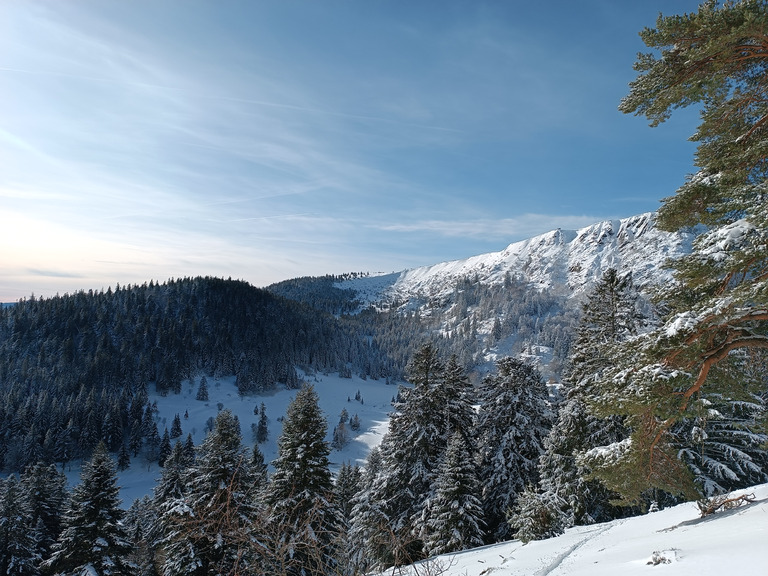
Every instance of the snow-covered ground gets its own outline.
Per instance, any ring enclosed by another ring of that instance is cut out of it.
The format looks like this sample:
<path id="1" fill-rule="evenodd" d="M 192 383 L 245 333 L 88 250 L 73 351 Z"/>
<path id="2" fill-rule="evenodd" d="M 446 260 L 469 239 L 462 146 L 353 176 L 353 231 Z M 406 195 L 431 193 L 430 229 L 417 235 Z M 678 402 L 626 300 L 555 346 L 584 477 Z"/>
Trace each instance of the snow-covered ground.
<path id="1" fill-rule="evenodd" d="M 514 541 L 440 557 L 395 573 L 404 576 L 423 576 L 441 574 L 445 576 L 626 576 L 639 575 L 710 576 L 768 576 L 768 483 L 735 494 L 755 494 L 754 502 L 701 519 L 696 503 L 688 503 L 639 517 L 571 529 L 560 537 L 524 544 Z"/>
<path id="2" fill-rule="evenodd" d="M 768 576 L 768 488 L 768 484 L 734 494 L 754 494 L 755 502 L 701 519 L 696 503 L 688 503 L 640 517 L 570 529 L 561 537 L 524 544 L 512 541 L 431 559 L 419 565 L 385 572 L 402 576 L 582 576 L 623 576 L 660 574 L 679 576 L 733 575 Z M 183 438 L 191 432 L 197 445 L 205 438 L 205 421 L 219 411 L 219 403 L 239 416 L 245 445 L 253 445 L 250 426 L 259 419 L 253 410 L 264 402 L 270 422 L 270 440 L 260 446 L 268 462 L 275 458 L 282 424 L 280 418 L 297 391 L 279 390 L 265 396 L 238 397 L 233 378 L 209 379 L 209 399 L 206 403 L 195 400 L 198 382 L 185 382 L 180 395 L 151 396 L 158 404 L 158 425 L 161 431 L 171 423 L 175 414 L 182 416 Z M 319 374 L 305 377 L 318 391 L 321 406 L 329 422 L 328 441 L 342 408 L 346 408 L 350 416 L 357 414 L 362 422 L 361 430 L 343 450 L 332 452 L 330 456 L 334 470 L 344 462 L 362 463 L 372 446 L 378 445 L 387 429 L 391 398 L 397 393 L 397 387 L 378 381 Z M 150 494 L 161 471 L 156 463 L 149 465 L 140 457 L 133 461 L 130 469 L 120 473 L 121 497 L 126 508 L 137 498 Z M 71 466 L 68 476 L 73 484 L 79 481 L 79 467 Z M 363 402 L 353 399 L 359 390 Z"/>
<path id="3" fill-rule="evenodd" d="M 267 463 L 271 462 L 277 455 L 277 442 L 282 430 L 282 419 L 290 402 L 298 391 L 281 388 L 267 395 L 239 396 L 235 384 L 234 377 L 216 379 L 208 376 L 209 401 L 203 402 L 195 399 L 200 379 L 183 382 L 181 394 L 162 396 L 150 393 L 150 401 L 156 401 L 158 408 L 157 424 L 161 437 L 166 427 L 170 430 L 175 414 L 180 414 L 183 434 L 181 440 L 185 440 L 188 433 L 192 433 L 195 445 L 199 445 L 206 436 L 206 421 L 218 413 L 220 403 L 222 409 L 230 409 L 240 420 L 244 445 L 253 447 L 251 425 L 258 422 L 259 416 L 253 412 L 264 402 L 269 420 L 269 440 L 259 446 Z M 350 443 L 341 450 L 332 450 L 329 457 L 334 473 L 344 463 L 363 464 L 371 448 L 379 444 L 383 435 L 387 430 L 392 398 L 397 394 L 398 386 L 386 384 L 384 380 L 364 380 L 358 377 L 342 378 L 335 374 L 303 375 L 299 376 L 313 385 L 318 394 L 320 407 L 325 414 L 328 424 L 327 440 L 331 442 L 333 427 L 337 425 L 342 408 L 346 408 L 350 418 L 357 414 L 361 422 L 361 429 L 356 433 L 350 430 Z M 141 456 L 132 459 L 131 467 L 119 473 L 120 496 L 126 509 L 137 498 L 150 495 L 162 471 L 157 463 L 149 463 Z M 73 464 L 66 469 L 70 484 L 79 483 L 80 465 Z M 361 401 L 355 401 L 355 395 L 360 392 Z M 186 411 L 189 418 L 183 418 Z"/>

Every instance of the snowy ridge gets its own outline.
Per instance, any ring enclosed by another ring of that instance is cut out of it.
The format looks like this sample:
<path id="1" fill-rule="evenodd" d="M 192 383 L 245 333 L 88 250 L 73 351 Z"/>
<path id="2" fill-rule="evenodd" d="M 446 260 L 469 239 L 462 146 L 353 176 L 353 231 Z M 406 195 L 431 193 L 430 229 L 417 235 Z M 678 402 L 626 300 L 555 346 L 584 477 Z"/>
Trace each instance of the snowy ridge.
<path id="1" fill-rule="evenodd" d="M 646 213 L 624 219 L 604 221 L 578 230 L 556 230 L 513 244 L 500 251 L 408 270 L 395 274 L 354 279 L 340 283 L 340 287 L 354 289 L 365 304 L 380 304 L 403 303 L 413 298 L 426 299 L 438 298 L 452 291 L 457 281 L 463 278 L 476 278 L 480 283 L 494 284 L 503 282 L 506 273 L 540 289 L 562 289 L 569 295 L 580 295 L 598 279 L 608 267 L 632 271 L 635 283 L 639 288 L 671 280 L 671 273 L 664 269 L 665 260 L 689 253 L 696 232 L 664 232 L 655 227 L 656 213 Z"/>

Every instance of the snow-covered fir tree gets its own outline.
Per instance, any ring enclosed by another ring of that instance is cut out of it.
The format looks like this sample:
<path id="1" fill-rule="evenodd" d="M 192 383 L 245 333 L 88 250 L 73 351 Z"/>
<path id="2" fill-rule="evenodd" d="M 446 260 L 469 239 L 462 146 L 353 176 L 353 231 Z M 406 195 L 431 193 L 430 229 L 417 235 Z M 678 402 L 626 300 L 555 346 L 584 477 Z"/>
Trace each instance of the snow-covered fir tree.
<path id="1" fill-rule="evenodd" d="M 262 500 L 267 486 L 268 476 L 268 467 L 263 454 L 257 442 L 255 443 L 252 449 L 251 458 L 251 467 L 254 480 L 254 486 L 257 498 L 261 501 Z"/>
<path id="2" fill-rule="evenodd" d="M 169 433 L 167 427 L 164 431 L 160 444 L 158 452 L 158 465 L 162 467 L 165 461 L 170 454 L 172 449 L 171 441 Z"/>
<path id="3" fill-rule="evenodd" d="M 66 488 L 66 476 L 60 472 L 54 464 L 46 465 L 39 462 L 25 470 L 20 479 L 23 492 L 29 504 L 31 517 L 31 524 L 36 533 L 38 547 L 43 558 L 47 558 L 61 531 L 62 524 L 62 517 L 68 496 Z"/>
<path id="4" fill-rule="evenodd" d="M 384 555 L 374 559 L 379 566 L 387 566 L 407 564 L 420 559 L 424 553 L 418 526 L 425 503 L 432 494 L 440 459 L 447 443 L 445 436 L 445 404 L 440 393 L 444 375 L 444 368 L 434 345 L 426 344 L 415 353 L 408 367 L 408 378 L 413 387 L 400 389 L 394 412 L 390 417 L 389 428 L 381 443 L 382 467 L 372 486 L 372 498 L 378 502 L 372 509 L 377 511 L 380 519 L 386 518 L 386 522 L 376 523 L 380 534 L 370 536 L 377 542 L 387 541 L 389 546 L 375 548 Z"/>
<path id="5" fill-rule="evenodd" d="M 483 511 L 479 496 L 479 485 L 472 450 L 462 431 L 456 431 L 443 458 L 436 481 L 435 495 L 428 501 L 423 513 L 425 517 L 424 523 L 426 530 L 422 536 L 426 552 L 430 555 L 444 554 L 463 550 L 483 545 Z"/>
<path id="6" fill-rule="evenodd" d="M 131 461 L 130 456 L 128 445 L 125 441 L 121 445 L 117 460 L 117 467 L 118 471 L 124 471 L 130 468 Z"/>
<path id="7" fill-rule="evenodd" d="M 178 514 L 188 510 L 185 500 L 187 475 L 193 461 L 186 453 L 182 444 L 178 440 L 174 445 L 170 454 L 166 461 L 153 492 L 153 505 L 156 514 L 155 521 L 150 527 L 148 536 L 153 547 L 162 550 L 167 546 L 175 546 L 174 541 L 177 536 L 176 529 L 178 522 Z"/>
<path id="8" fill-rule="evenodd" d="M 181 425 L 181 420 L 178 412 L 174 417 L 170 431 L 170 439 L 174 440 L 182 436 L 183 431 Z"/>
<path id="9" fill-rule="evenodd" d="M 5 481 L 0 482 L 0 573 L 5 575 L 26 576 L 35 576 L 39 574 L 39 565 L 41 558 L 40 549 L 38 545 L 41 535 L 36 529 L 29 501 L 16 475 L 11 475 Z"/>
<path id="10" fill-rule="evenodd" d="M 474 453 L 473 431 L 475 414 L 474 405 L 475 401 L 473 388 L 463 366 L 460 365 L 456 355 L 451 355 L 445 365 L 442 385 L 438 392 L 443 397 L 444 425 L 443 437 L 449 439 L 457 433 L 462 436 L 467 446 L 468 453 Z"/>
<path id="11" fill-rule="evenodd" d="M 607 268 L 591 290 L 581 308 L 581 316 L 569 352 L 568 361 L 563 377 L 571 388 L 579 387 L 579 394 L 591 393 L 590 387 L 594 382 L 598 387 L 603 372 L 612 365 L 613 347 L 616 343 L 624 341 L 636 334 L 647 322 L 646 315 L 641 311 L 642 301 L 634 285 L 631 273 L 621 274 L 616 268 Z"/>
<path id="12" fill-rule="evenodd" d="M 269 508 L 265 539 L 269 550 L 265 563 L 268 573 L 295 575 L 328 573 L 338 568 L 339 548 L 343 526 L 340 510 L 334 501 L 333 484 L 328 457 L 331 449 L 325 439 L 327 424 L 318 404 L 318 396 L 312 385 L 305 383 L 288 406 L 283 423 L 283 430 L 278 442 L 278 455 L 273 462 L 274 472 L 267 490 L 266 501 Z"/>
<path id="13" fill-rule="evenodd" d="M 361 487 L 362 475 L 359 467 L 346 463 L 342 463 L 334 483 L 334 497 L 340 510 L 340 519 L 343 524 L 343 528 L 340 533 L 339 567 L 345 574 L 355 575 L 356 553 L 352 544 L 351 525 L 353 502 L 355 496 Z"/>
<path id="14" fill-rule="evenodd" d="M 444 459 L 449 441 L 454 434 L 461 435 L 467 446 L 467 457 L 472 458 L 473 407 L 470 383 L 456 357 L 452 356 L 445 366 L 441 361 L 436 347 L 429 343 L 422 346 L 414 355 L 408 366 L 408 379 L 412 386 L 400 389 L 394 404 L 396 412 L 391 415 L 389 427 L 380 447 L 381 466 L 379 472 L 373 477 L 368 469 L 365 476 L 370 483 L 369 494 L 358 495 L 353 517 L 353 531 L 356 540 L 367 553 L 366 557 L 372 566 L 383 567 L 410 563 L 425 555 L 423 539 L 432 530 L 426 523 L 429 517 L 426 508 L 427 502 L 434 497 L 440 465 Z"/>
<path id="15" fill-rule="evenodd" d="M 518 496 L 528 485 L 537 483 L 538 477 L 538 460 L 543 451 L 543 441 L 550 429 L 552 420 L 547 389 L 540 374 L 536 368 L 518 359 L 507 357 L 497 361 L 497 373 L 487 375 L 479 390 L 479 406 L 476 429 L 476 437 L 479 454 L 479 466 L 478 473 L 482 490 L 481 495 L 486 526 L 486 540 L 490 542 L 503 540 L 512 536 L 507 520 L 508 512 L 513 507 Z"/>
<path id="16" fill-rule="evenodd" d="M 269 420 L 266 414 L 266 408 L 264 403 L 262 402 L 260 407 L 259 414 L 259 418 L 256 433 L 255 439 L 257 443 L 265 443 L 268 439 L 269 433 L 268 428 Z"/>
<path id="17" fill-rule="evenodd" d="M 383 472 L 383 458 L 379 447 L 375 447 L 370 451 L 360 478 L 360 487 L 352 501 L 352 519 L 350 529 L 350 543 L 353 554 L 351 561 L 352 566 L 360 572 L 366 572 L 373 569 L 386 567 L 391 557 L 391 551 L 395 547 L 394 534 L 391 530 L 388 516 L 385 511 L 386 503 L 379 498 L 378 494 L 374 489 L 377 480 Z"/>
<path id="18" fill-rule="evenodd" d="M 534 540 L 544 539 L 560 535 L 572 524 L 567 503 L 552 491 L 538 492 L 532 485 L 527 487 L 519 496 L 513 509 L 510 519 L 510 525 L 515 538 L 525 543 Z"/>
<path id="19" fill-rule="evenodd" d="M 247 572 L 255 566 L 254 543 L 258 535 L 256 522 L 258 518 L 250 459 L 242 443 L 239 421 L 229 410 L 223 410 L 217 415 L 213 429 L 201 444 L 195 461 L 185 474 L 181 497 L 173 498 L 173 492 L 179 491 L 170 484 L 170 476 L 162 491 L 170 491 L 163 506 L 164 552 L 163 573 L 169 576 L 179 574 L 207 576 Z M 183 450 L 176 448 L 168 460 L 175 468 L 177 460 L 183 458 Z"/>
<path id="20" fill-rule="evenodd" d="M 360 488 L 361 480 L 361 473 L 360 468 L 356 465 L 352 465 L 349 463 L 342 463 L 334 483 L 334 490 L 337 502 L 339 503 L 344 518 L 348 521 L 351 517 L 353 503 L 353 498 Z"/>
<path id="21" fill-rule="evenodd" d="M 697 486 L 704 496 L 710 497 L 768 481 L 768 435 L 763 429 L 766 410 L 766 399 L 754 392 L 750 394 L 742 392 L 731 396 L 719 394 L 706 394 L 691 408 L 692 417 L 683 421 L 672 430 L 681 441 L 680 456 L 693 473 Z M 740 374 L 745 375 L 752 370 L 745 368 Z"/>
<path id="22" fill-rule="evenodd" d="M 152 529 L 157 525 L 157 510 L 152 499 L 147 494 L 141 498 L 135 500 L 128 509 L 124 521 L 131 544 L 131 551 L 128 556 L 129 561 L 135 568 L 134 572 L 135 576 L 157 576 L 156 568 L 157 564 L 155 541 Z"/>
<path id="23" fill-rule="evenodd" d="M 100 576 L 128 576 L 134 571 L 126 559 L 130 550 L 129 540 L 122 521 L 125 513 L 120 504 L 115 465 L 102 442 L 97 447 L 91 459 L 83 465 L 80 482 L 73 490 L 63 518 L 64 529 L 53 549 L 53 554 L 45 563 L 45 568 L 55 574 L 96 574 Z"/>
<path id="24" fill-rule="evenodd" d="M 207 382 L 207 378 L 204 376 L 202 376 L 199 383 L 198 389 L 196 395 L 196 400 L 201 401 L 208 401 L 209 397 L 208 387 Z"/>
<path id="25" fill-rule="evenodd" d="M 589 477 L 590 471 L 576 460 L 579 456 L 591 449 L 623 440 L 630 434 L 619 416 L 600 418 L 587 412 L 586 403 L 589 396 L 601 394 L 599 386 L 603 372 L 612 366 L 612 351 L 616 344 L 637 333 L 646 320 L 640 309 L 640 303 L 630 275 L 621 275 L 615 268 L 608 268 L 587 296 L 571 347 L 563 384 L 565 398 L 559 407 L 556 421 L 544 442 L 545 450 L 539 462 L 539 492 L 533 486 L 524 500 L 514 509 L 521 518 L 512 520 L 528 539 L 551 537 L 570 526 L 600 522 L 626 515 L 627 511 L 610 505 L 609 501 L 617 496 L 609 491 L 599 482 Z"/>

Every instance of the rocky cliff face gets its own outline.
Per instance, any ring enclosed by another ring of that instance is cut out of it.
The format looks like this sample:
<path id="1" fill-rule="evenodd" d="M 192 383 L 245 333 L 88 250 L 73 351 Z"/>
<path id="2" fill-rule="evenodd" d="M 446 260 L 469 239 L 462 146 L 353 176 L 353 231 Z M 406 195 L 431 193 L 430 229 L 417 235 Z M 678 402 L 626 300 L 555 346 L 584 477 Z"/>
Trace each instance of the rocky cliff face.
<path id="1" fill-rule="evenodd" d="M 511 244 L 501 251 L 404 271 L 398 274 L 354 279 L 341 284 L 357 291 L 359 298 L 367 304 L 405 304 L 412 299 L 436 299 L 449 293 L 460 278 L 471 278 L 483 283 L 494 284 L 503 282 L 506 274 L 539 288 L 560 291 L 568 297 L 579 296 L 597 280 L 607 268 L 613 267 L 623 271 L 631 270 L 636 284 L 642 289 L 651 285 L 672 280 L 671 273 L 664 266 L 666 261 L 689 252 L 697 231 L 668 233 L 655 228 L 655 213 L 647 213 L 623 219 L 605 221 L 577 230 L 556 230 L 522 241 Z"/>

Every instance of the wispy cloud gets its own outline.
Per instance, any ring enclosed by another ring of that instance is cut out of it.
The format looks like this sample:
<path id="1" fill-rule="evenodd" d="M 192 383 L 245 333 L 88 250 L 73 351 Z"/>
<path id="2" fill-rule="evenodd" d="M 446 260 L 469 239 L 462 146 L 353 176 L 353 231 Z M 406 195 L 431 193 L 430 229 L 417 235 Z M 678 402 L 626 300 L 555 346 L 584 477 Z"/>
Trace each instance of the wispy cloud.
<path id="1" fill-rule="evenodd" d="M 25 270 L 27 274 L 34 276 L 39 276 L 49 278 L 84 278 L 85 274 L 69 272 L 64 270 L 55 270 L 51 269 L 43 270 L 31 268 Z"/>
<path id="2" fill-rule="evenodd" d="M 574 215 L 557 216 L 541 214 L 526 214 L 515 218 L 460 220 L 421 220 L 413 222 L 376 225 L 371 226 L 385 231 L 417 234 L 426 233 L 455 238 L 471 238 L 489 240 L 519 240 L 560 228 L 565 229 L 579 229 L 601 220 L 596 216 Z"/>
<path id="3" fill-rule="evenodd" d="M 536 27 L 541 10 L 534 5 L 454 3 L 437 18 L 430 10 L 392 10 L 388 3 L 361 3 L 351 10 L 305 2 L 299 12 L 281 3 L 195 3 L 195 10 L 182 3 L 0 2 L 0 195 L 4 228 L 0 230 L 0 278 L 15 277 L 26 288 L 43 278 L 97 285 L 200 273 L 246 277 L 258 285 L 291 276 L 361 269 L 393 269 L 493 248 L 491 243 L 512 241 L 557 228 L 580 228 L 599 217 L 547 215 L 547 211 L 600 214 L 611 200 L 585 206 L 590 183 L 573 192 L 585 150 L 601 163 L 605 152 L 581 142 L 577 130 L 601 131 L 591 115 L 597 59 L 582 61 L 576 50 L 561 52 L 562 42 L 547 43 L 559 30 Z M 600 185 L 609 198 L 620 198 L 602 171 Z M 638 181 L 623 197 L 641 195 L 644 184 Z M 564 21 L 570 37 L 577 38 L 582 29 Z M 625 179 L 623 166 L 610 173 Z"/>

